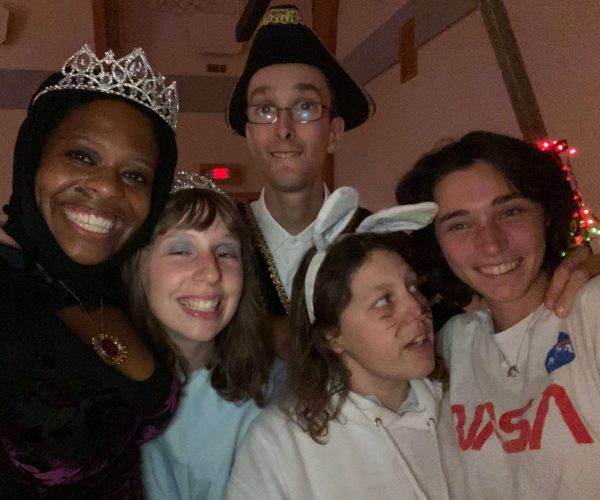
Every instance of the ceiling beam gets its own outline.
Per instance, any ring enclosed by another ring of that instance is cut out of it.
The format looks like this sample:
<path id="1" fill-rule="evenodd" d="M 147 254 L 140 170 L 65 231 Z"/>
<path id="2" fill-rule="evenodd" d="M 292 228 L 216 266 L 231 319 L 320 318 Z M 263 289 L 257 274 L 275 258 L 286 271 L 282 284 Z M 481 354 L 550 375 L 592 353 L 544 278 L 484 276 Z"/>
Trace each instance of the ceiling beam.
<path id="1" fill-rule="evenodd" d="M 502 0 L 481 0 L 479 5 L 483 20 L 512 105 L 516 118 L 525 141 L 534 142 L 547 137 L 547 132 L 535 94 L 532 86 L 504 4 Z"/>
<path id="2" fill-rule="evenodd" d="M 94 33 L 94 40 L 95 50 L 98 55 L 102 54 L 111 48 L 118 57 L 120 54 L 119 25 L 119 0 L 92 0 L 92 9 Z"/>
<path id="3" fill-rule="evenodd" d="M 361 85 L 365 85 L 395 64 L 399 62 L 400 47 L 398 34 L 402 27 L 413 18 L 415 23 L 415 48 L 418 49 L 477 8 L 478 0 L 422 0 L 407 0 L 390 17 L 374 30 L 344 58 L 342 62 L 345 68 Z"/>
<path id="4" fill-rule="evenodd" d="M 236 26 L 236 42 L 244 42 L 250 40 L 258 24 L 268 7 L 270 0 L 249 0 L 244 9 Z"/>

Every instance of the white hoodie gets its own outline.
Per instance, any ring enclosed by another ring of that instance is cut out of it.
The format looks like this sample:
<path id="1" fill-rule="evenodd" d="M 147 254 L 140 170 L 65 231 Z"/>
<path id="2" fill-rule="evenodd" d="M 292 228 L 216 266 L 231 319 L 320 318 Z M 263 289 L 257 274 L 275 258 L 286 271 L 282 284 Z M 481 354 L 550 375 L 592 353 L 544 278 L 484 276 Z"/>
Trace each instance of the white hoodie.
<path id="1" fill-rule="evenodd" d="M 304 432 L 276 406 L 268 407 L 252 424 L 237 455 L 225 498 L 232 500 L 261 499 L 376 499 L 448 499 L 446 481 L 441 466 L 436 431 L 441 388 L 427 379 L 412 380 L 409 398 L 416 401 L 404 414 L 405 404 L 399 414 L 391 411 L 367 398 L 351 392 L 337 420 L 330 423 L 325 445 L 314 442 L 308 433 Z"/>

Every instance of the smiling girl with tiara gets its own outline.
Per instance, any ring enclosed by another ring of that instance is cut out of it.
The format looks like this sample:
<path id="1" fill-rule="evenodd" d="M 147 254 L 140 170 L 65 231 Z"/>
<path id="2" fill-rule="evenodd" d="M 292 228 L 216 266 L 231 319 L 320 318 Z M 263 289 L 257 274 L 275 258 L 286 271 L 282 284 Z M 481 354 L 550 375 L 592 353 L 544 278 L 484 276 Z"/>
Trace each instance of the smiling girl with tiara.
<path id="1" fill-rule="evenodd" d="M 0 499 L 142 498 L 139 446 L 159 433 L 169 421 L 176 406 L 179 384 L 167 361 L 130 324 L 120 278 L 120 265 L 148 240 L 167 199 L 177 158 L 175 134 L 178 104 L 175 86 L 153 71 L 140 48 L 118 59 L 110 50 L 98 57 L 86 44 L 40 86 L 30 103 L 15 144 L 11 202 L 3 208 L 9 217 L 0 230 L 0 460 Z"/>
<path id="2" fill-rule="evenodd" d="M 270 355 L 265 348 L 261 336 L 257 286 L 252 269 L 252 250 L 246 228 L 234 203 L 211 181 L 198 175 L 179 173 L 175 180 L 173 191 L 149 244 L 130 261 L 123 274 L 130 287 L 131 307 L 137 324 L 151 335 L 157 346 L 169 344 L 171 349 L 167 352 L 182 369 L 180 374 L 187 382 L 178 412 L 166 432 L 143 448 L 144 485 L 149 499 L 222 499 L 235 452 L 251 421 L 256 417 L 265 401 L 264 391 L 269 377 Z"/>

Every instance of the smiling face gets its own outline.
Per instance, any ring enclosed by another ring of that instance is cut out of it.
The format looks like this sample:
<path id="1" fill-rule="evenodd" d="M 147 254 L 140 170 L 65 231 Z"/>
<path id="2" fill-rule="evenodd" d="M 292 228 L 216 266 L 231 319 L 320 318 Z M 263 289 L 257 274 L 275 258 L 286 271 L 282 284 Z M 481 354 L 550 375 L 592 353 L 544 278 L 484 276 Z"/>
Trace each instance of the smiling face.
<path id="1" fill-rule="evenodd" d="M 142 281 L 150 309 L 155 316 L 166 329 L 168 334 L 184 355 L 194 350 L 201 344 L 209 344 L 229 323 L 238 307 L 243 287 L 243 270 L 240 240 L 229 232 L 219 215 L 210 227 L 203 231 L 191 229 L 172 229 L 160 236 L 142 252 L 141 271 Z"/>
<path id="2" fill-rule="evenodd" d="M 448 264 L 457 277 L 483 296 L 495 319 L 501 314 L 513 324 L 533 311 L 541 303 L 548 279 L 542 269 L 545 250 L 545 218 L 541 205 L 520 195 L 493 166 L 481 161 L 463 170 L 453 172 L 442 178 L 434 189 L 434 201 L 440 206 L 435 222 L 436 237 Z"/>
<path id="3" fill-rule="evenodd" d="M 417 289 L 415 273 L 399 254 L 385 250 L 374 250 L 351 277 L 351 300 L 340 316 L 339 329 L 329 341 L 331 349 L 339 355 L 344 365 L 351 373 L 350 383 L 353 390 L 364 395 L 374 395 L 387 406 L 390 400 L 396 408 L 404 399 L 408 390 L 409 380 L 426 376 L 434 369 L 433 332 L 431 314 L 426 300 Z"/>
<path id="4" fill-rule="evenodd" d="M 57 242 L 68 257 L 80 264 L 93 265 L 105 261 L 117 252 L 137 230 L 148 216 L 153 182 L 158 153 L 151 121 L 134 107 L 117 100 L 98 100 L 75 109 L 66 115 L 49 136 L 44 148 L 35 178 L 35 195 L 41 214 Z"/>
<path id="5" fill-rule="evenodd" d="M 278 120 L 272 124 L 259 124 L 247 123 L 246 128 L 247 143 L 251 153 L 257 160 L 266 179 L 265 189 L 284 192 L 294 192 L 313 189 L 322 189 L 322 180 L 321 173 L 327 153 L 333 153 L 343 134 L 344 124 L 342 117 L 330 118 L 331 95 L 325 77 L 319 70 L 312 66 L 300 64 L 277 64 L 260 69 L 253 76 L 248 85 L 247 100 L 249 106 L 265 104 L 288 108 L 298 103 L 312 101 L 326 105 L 321 119 L 308 123 L 301 123 L 293 121 L 288 110 L 280 110 Z"/>

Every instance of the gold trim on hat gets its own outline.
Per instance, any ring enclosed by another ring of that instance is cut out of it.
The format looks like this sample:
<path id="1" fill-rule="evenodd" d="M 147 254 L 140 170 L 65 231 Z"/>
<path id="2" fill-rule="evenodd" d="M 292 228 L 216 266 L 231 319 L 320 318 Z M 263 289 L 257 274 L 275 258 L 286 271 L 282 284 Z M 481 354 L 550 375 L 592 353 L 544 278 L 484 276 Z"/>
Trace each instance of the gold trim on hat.
<path id="1" fill-rule="evenodd" d="M 272 24 L 304 24 L 298 10 L 294 8 L 273 8 L 268 11 L 263 18 L 261 22 L 261 26 Z"/>

